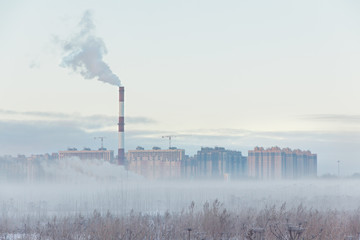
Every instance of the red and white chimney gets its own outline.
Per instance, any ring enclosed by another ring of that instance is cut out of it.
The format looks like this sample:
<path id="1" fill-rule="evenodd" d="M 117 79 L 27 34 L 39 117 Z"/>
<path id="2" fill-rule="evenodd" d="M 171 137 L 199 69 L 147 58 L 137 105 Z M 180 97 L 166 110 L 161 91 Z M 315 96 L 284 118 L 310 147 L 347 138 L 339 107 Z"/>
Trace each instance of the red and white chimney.
<path id="1" fill-rule="evenodd" d="M 119 87 L 119 113 L 118 132 L 119 136 L 118 157 L 118 161 L 119 165 L 125 165 L 125 160 L 124 141 L 124 87 L 120 86 L 122 87 Z"/>

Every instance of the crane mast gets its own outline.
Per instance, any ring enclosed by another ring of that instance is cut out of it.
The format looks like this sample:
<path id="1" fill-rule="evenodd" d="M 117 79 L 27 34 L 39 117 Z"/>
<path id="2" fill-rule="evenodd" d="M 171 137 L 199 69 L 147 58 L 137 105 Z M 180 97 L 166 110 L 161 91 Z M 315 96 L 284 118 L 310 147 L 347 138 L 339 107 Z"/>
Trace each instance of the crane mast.
<path id="1" fill-rule="evenodd" d="M 101 140 L 101 146 L 100 150 L 104 150 L 103 144 L 104 138 L 107 138 L 102 136 L 100 137 L 94 137 L 94 140 L 99 139 Z"/>
<path id="2" fill-rule="evenodd" d="M 162 138 L 168 138 L 169 142 L 169 149 L 171 149 L 171 139 L 177 136 L 173 136 L 169 135 L 167 136 L 162 136 Z"/>

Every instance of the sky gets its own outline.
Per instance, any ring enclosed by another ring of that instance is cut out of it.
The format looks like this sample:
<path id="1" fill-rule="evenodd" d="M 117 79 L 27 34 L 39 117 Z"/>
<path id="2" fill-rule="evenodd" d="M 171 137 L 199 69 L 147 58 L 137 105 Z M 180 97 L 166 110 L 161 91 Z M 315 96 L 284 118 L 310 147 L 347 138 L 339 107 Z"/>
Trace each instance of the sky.
<path id="1" fill-rule="evenodd" d="M 307 150 L 318 154 L 318 174 L 337 174 L 339 161 L 342 176 L 360 172 L 360 112 L 359 108 L 360 70 L 358 66 L 360 58 L 360 3 L 355 0 L 306 0 L 302 1 L 276 0 L 242 0 L 214 1 L 210 0 L 158 1 L 137 0 L 133 1 L 90 1 L 0 0 L 0 83 L 0 155 L 34 154 L 64 150 L 70 147 L 100 147 L 100 142 L 93 137 L 105 136 L 104 145 L 110 149 L 117 150 L 118 90 L 116 86 L 93 79 L 86 79 L 63 62 L 68 53 L 64 49 L 64 43 L 71 43 L 81 32 L 80 21 L 87 12 L 94 25 L 92 34 L 104 44 L 103 59 L 125 88 L 125 108 L 126 150 L 134 149 L 138 146 L 168 148 L 168 141 L 162 135 L 174 135 L 172 145 L 186 149 L 187 154 L 192 155 L 203 146 L 222 146 L 232 150 L 240 150 L 245 154 L 256 146 L 270 147 L 275 146 Z"/>

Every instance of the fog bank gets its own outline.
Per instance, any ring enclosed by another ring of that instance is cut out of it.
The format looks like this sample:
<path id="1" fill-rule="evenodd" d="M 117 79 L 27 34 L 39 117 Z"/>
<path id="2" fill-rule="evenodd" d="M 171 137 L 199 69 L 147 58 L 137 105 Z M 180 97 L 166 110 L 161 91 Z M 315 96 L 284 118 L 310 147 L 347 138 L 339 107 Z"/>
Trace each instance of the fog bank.
<path id="1" fill-rule="evenodd" d="M 17 217 L 29 215 L 35 217 L 39 217 L 55 215 L 81 214 L 86 215 L 91 214 L 95 210 L 104 213 L 108 211 L 116 215 L 122 215 L 127 214 L 131 211 L 146 213 L 164 213 L 165 211 L 178 212 L 188 207 L 193 200 L 196 209 L 201 207 L 206 202 L 211 202 L 217 199 L 229 210 L 240 210 L 246 208 L 258 209 L 273 205 L 279 206 L 285 203 L 289 207 L 295 207 L 301 204 L 306 207 L 321 210 L 353 210 L 359 208 L 360 193 L 354 190 L 359 184 L 358 180 L 336 180 L 326 181 L 322 180 L 306 181 L 271 182 L 253 181 L 222 182 L 208 181 L 173 181 L 165 182 L 140 179 L 124 178 L 98 181 L 80 182 L 46 182 L 22 184 L 16 183 L 9 184 L 4 182 L 0 183 L 0 200 L 2 216 Z"/>

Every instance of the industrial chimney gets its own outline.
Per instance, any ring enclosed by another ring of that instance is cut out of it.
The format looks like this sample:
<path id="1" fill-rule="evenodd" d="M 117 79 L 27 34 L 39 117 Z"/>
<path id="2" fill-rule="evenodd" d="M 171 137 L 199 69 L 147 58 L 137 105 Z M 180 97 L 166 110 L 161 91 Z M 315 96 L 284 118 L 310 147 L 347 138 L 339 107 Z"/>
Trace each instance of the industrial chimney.
<path id="1" fill-rule="evenodd" d="M 119 165 L 123 165 L 125 164 L 125 160 L 124 141 L 124 87 L 119 87 L 119 114 L 118 131 L 119 137 L 118 156 L 118 161 Z"/>

